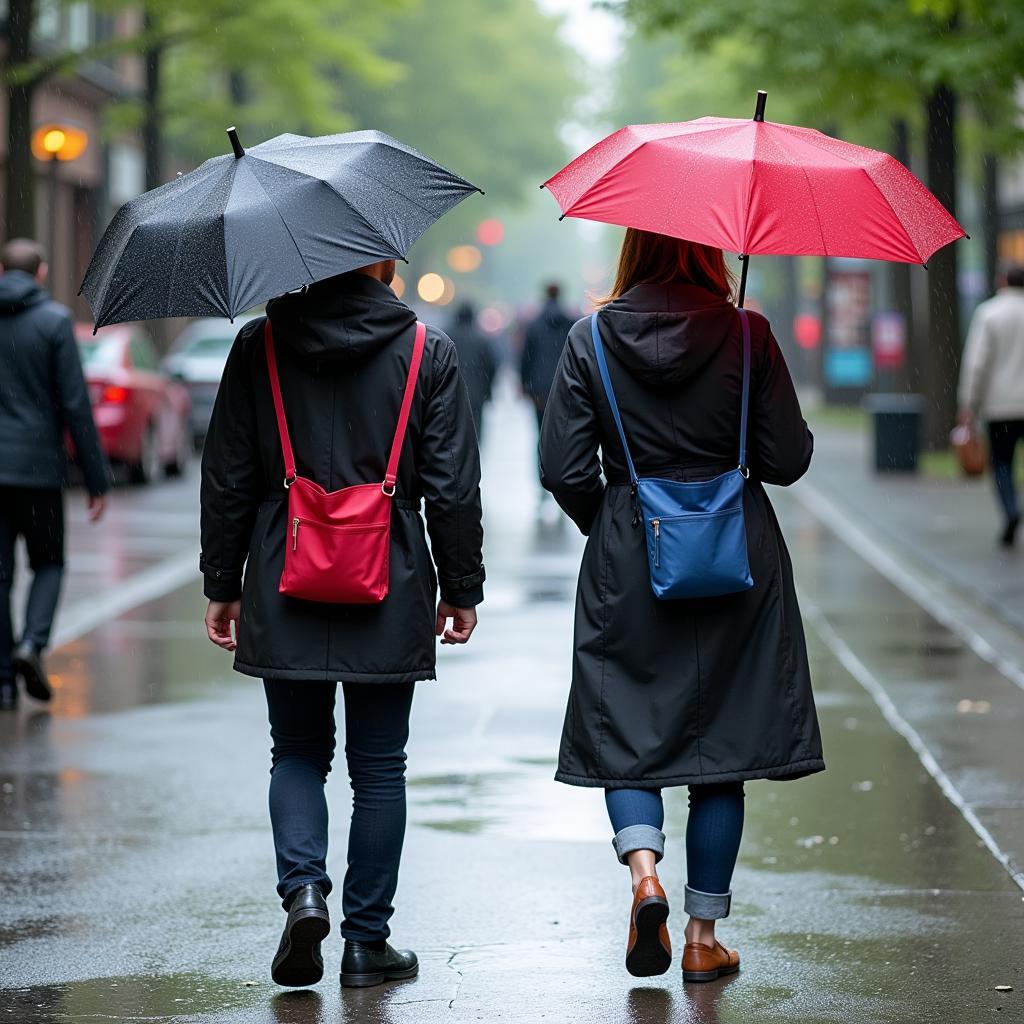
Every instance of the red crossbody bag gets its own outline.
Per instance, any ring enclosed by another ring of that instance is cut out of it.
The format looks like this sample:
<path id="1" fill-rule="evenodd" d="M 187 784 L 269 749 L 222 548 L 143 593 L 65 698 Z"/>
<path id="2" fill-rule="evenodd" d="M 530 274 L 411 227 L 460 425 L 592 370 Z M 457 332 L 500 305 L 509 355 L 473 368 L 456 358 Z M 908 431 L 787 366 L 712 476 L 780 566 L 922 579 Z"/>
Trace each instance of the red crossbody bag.
<path id="1" fill-rule="evenodd" d="M 294 598 L 325 603 L 366 604 L 383 602 L 389 590 L 389 559 L 392 501 L 396 492 L 397 474 L 425 344 L 426 325 L 417 322 L 414 346 L 398 422 L 383 483 L 359 484 L 328 493 L 315 481 L 298 475 L 284 411 L 271 325 L 268 317 L 264 333 L 267 362 L 286 474 L 284 482 L 288 497 L 288 532 L 284 564 L 279 591 Z"/>

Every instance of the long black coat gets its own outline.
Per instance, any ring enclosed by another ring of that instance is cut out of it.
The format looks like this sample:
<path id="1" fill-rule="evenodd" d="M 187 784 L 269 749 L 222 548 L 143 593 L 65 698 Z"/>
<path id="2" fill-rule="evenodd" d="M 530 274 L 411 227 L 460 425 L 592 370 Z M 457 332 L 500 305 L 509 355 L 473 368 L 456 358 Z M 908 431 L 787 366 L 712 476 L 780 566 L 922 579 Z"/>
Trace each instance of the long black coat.
<path id="1" fill-rule="evenodd" d="M 430 327 L 398 476 L 392 523 L 389 594 L 380 605 L 328 605 L 297 600 L 278 593 L 288 527 L 284 471 L 263 342 L 263 317 L 244 326 L 233 345 L 219 390 L 204 451 L 201 500 L 202 569 L 208 598 L 230 602 L 241 596 L 242 608 L 235 669 L 262 678 L 392 683 L 435 678 L 435 619 L 438 579 L 442 598 L 459 607 L 476 606 L 483 598 L 482 534 L 477 441 L 453 343 L 442 333 Z M 269 304 L 286 415 L 300 475 L 311 477 L 327 490 L 383 480 L 413 347 L 416 316 L 380 281 L 352 272 Z M 436 576 L 419 510 L 423 498 Z"/>
<path id="2" fill-rule="evenodd" d="M 732 780 L 796 777 L 824 769 L 803 633 L 788 553 L 762 483 L 790 485 L 807 470 L 813 440 L 802 417 L 788 371 L 765 318 L 751 313 L 752 349 L 748 482 L 744 502 L 753 588 L 738 594 L 704 600 L 660 601 L 651 591 L 643 530 L 634 525 L 628 474 L 620 441 L 601 384 L 587 318 L 571 329 L 543 422 L 541 452 L 545 485 L 588 538 L 578 586 L 573 673 L 556 779 L 574 785 L 646 788 Z M 598 314 L 610 369 L 638 474 L 684 480 L 706 479 L 737 466 L 742 359 L 740 322 L 732 305 L 697 287 L 638 285 Z"/>
<path id="3" fill-rule="evenodd" d="M 71 435 L 87 489 L 93 496 L 105 493 L 109 486 L 109 471 L 101 449 L 69 311 L 51 299 L 30 274 L 15 270 L 0 275 L 0 470 L 0 485 L 58 489 L 64 485 L 66 473 L 65 427 Z"/>

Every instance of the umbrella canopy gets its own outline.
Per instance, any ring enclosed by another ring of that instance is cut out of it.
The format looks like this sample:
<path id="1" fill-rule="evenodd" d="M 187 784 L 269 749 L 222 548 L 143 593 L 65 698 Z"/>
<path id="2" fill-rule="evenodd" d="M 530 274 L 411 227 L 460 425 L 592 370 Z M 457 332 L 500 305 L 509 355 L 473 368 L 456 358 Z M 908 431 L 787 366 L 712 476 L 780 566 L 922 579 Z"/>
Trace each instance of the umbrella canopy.
<path id="1" fill-rule="evenodd" d="M 913 174 L 888 154 L 853 145 L 813 130 L 760 120 L 705 117 L 690 122 L 630 126 L 620 129 L 583 153 L 545 183 L 564 215 L 667 234 L 746 255 L 813 255 L 869 258 L 923 264 L 939 248 L 965 235 L 959 224 Z"/>
<path id="2" fill-rule="evenodd" d="M 405 145 L 376 130 L 317 137 L 283 134 L 245 151 L 229 128 L 234 154 L 211 158 L 195 170 L 141 196 L 122 207 L 103 234 L 80 289 L 89 300 L 96 326 L 132 320 L 179 316 L 219 315 L 231 318 L 255 304 L 298 287 L 384 259 L 402 258 L 424 230 L 478 188 Z"/>

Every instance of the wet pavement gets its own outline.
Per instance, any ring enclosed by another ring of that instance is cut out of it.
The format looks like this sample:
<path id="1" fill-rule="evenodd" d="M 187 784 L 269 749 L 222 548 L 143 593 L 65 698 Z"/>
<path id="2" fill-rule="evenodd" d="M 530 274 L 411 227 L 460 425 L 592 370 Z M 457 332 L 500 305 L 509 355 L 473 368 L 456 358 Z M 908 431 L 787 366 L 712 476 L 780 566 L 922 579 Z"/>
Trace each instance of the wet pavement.
<path id="1" fill-rule="evenodd" d="M 733 909 L 719 934 L 743 953 L 743 972 L 727 981 L 683 988 L 677 966 L 661 978 L 638 982 L 623 970 L 629 875 L 613 859 L 601 794 L 551 782 L 567 687 L 575 574 L 583 541 L 565 528 L 536 525 L 531 416 L 507 398 L 491 419 L 485 462 L 489 584 L 479 630 L 468 648 L 441 650 L 439 681 L 418 687 L 409 755 L 410 823 L 394 928 L 396 942 L 417 948 L 423 965 L 418 980 L 373 990 L 340 993 L 336 982 L 341 940 L 326 944 L 327 977 L 315 990 L 283 994 L 268 978 L 281 924 L 266 808 L 267 728 L 259 684 L 231 673 L 229 661 L 202 635 L 199 585 L 176 586 L 172 568 L 195 548 L 195 478 L 144 492 L 118 492 L 119 517 L 92 533 L 85 551 L 126 550 L 123 574 L 142 603 L 101 613 L 110 587 L 91 588 L 88 570 L 72 579 L 63 626 L 68 640 L 50 659 L 61 684 L 52 713 L 30 706 L 0 719 L 0 1019 L 33 1024 L 98 1021 L 239 1022 L 602 1021 L 659 1023 L 1024 1021 L 1024 893 L 1013 877 L 1024 861 L 1024 799 L 1020 795 L 1024 690 L 959 634 L 944 626 L 848 546 L 792 494 L 773 493 L 797 565 L 829 771 L 795 783 L 751 783 Z M 673 939 L 681 946 L 685 790 L 667 792 L 668 853 L 661 874 L 674 907 Z M 343 767 L 331 776 L 333 869 L 341 878 L 348 793 Z"/>

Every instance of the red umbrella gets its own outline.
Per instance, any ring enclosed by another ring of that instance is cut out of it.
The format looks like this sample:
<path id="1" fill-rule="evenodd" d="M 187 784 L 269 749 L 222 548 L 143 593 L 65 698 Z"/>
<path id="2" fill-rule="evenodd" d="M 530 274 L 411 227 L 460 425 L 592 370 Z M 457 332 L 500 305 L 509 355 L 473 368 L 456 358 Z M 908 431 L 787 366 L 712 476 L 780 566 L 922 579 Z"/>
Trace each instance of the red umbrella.
<path id="1" fill-rule="evenodd" d="M 812 255 L 868 258 L 924 264 L 936 250 L 966 234 L 957 222 L 910 171 L 888 154 L 847 143 L 814 130 L 764 121 L 765 92 L 759 92 L 754 120 L 704 117 L 690 122 L 628 126 L 608 136 L 567 165 L 545 183 L 566 216 L 659 232 L 739 253 L 744 262 L 739 301 L 743 304 L 749 255 Z"/>

